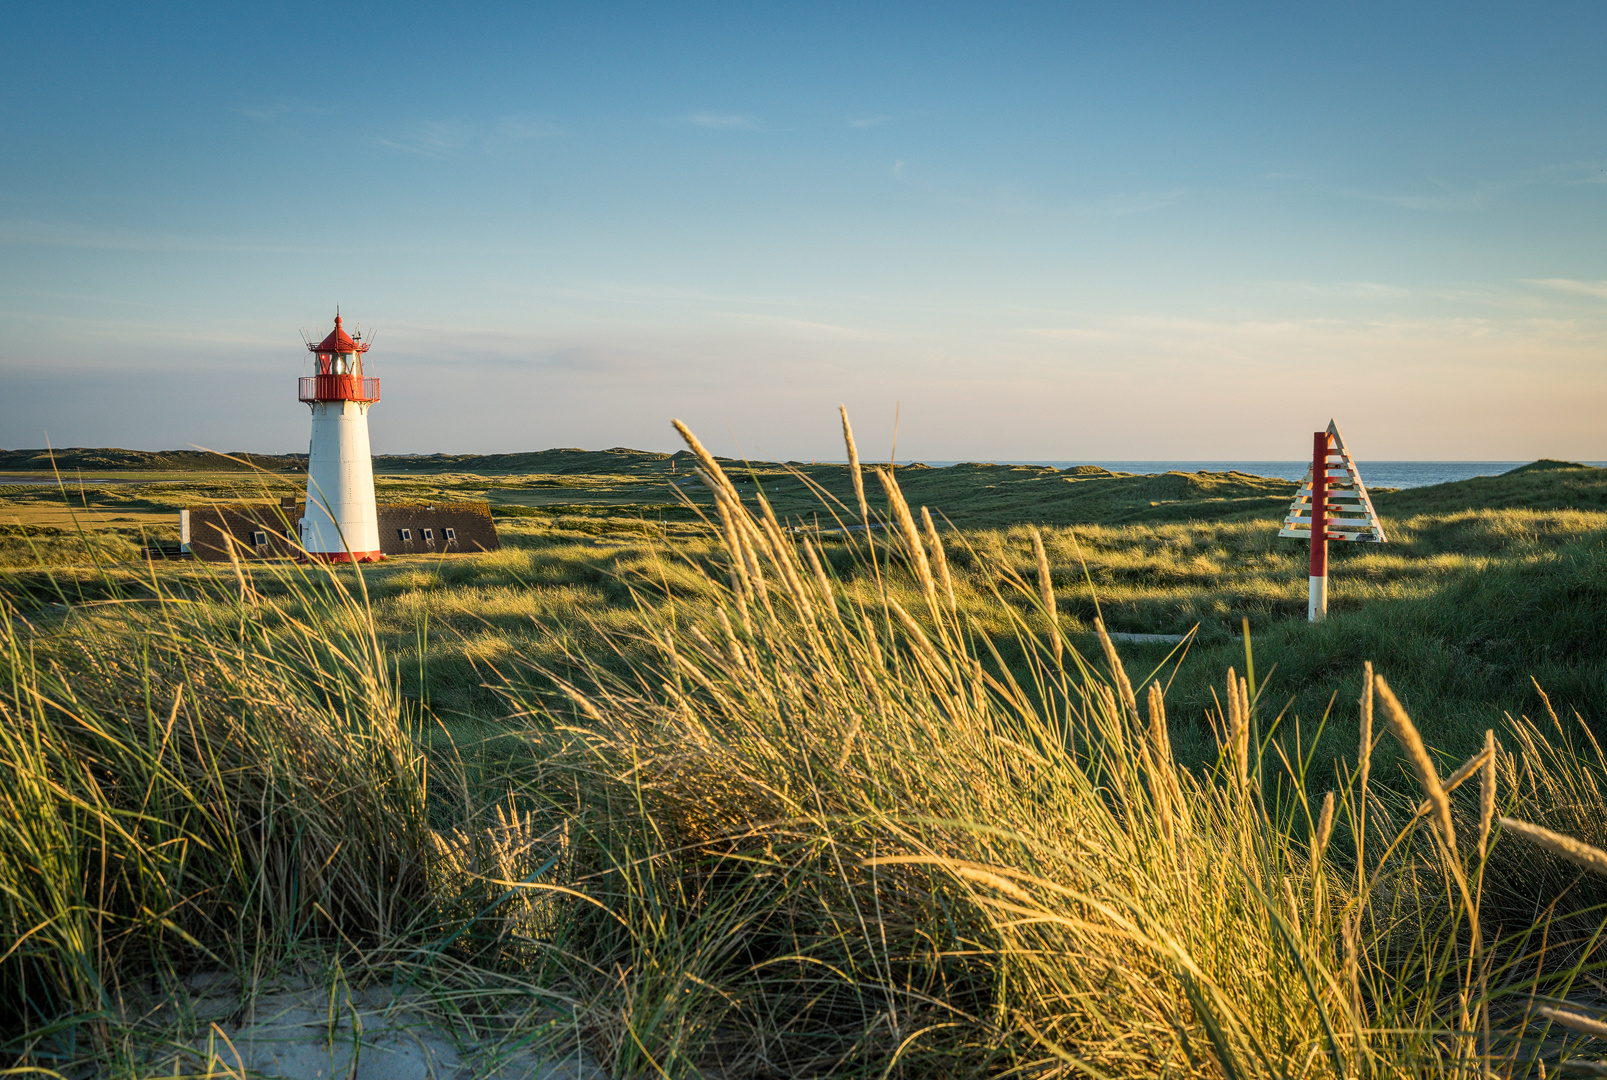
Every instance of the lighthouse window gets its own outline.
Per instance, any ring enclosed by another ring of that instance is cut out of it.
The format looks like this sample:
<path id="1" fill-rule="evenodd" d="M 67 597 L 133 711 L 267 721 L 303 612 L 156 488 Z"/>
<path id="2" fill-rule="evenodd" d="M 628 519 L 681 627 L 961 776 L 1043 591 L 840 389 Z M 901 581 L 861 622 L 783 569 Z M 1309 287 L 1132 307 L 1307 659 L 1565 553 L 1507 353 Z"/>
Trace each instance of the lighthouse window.
<path id="1" fill-rule="evenodd" d="M 401 541 L 408 542 L 412 541 L 412 534 L 410 529 L 397 529 L 398 536 Z"/>
<path id="2" fill-rule="evenodd" d="M 447 542 L 455 541 L 456 537 L 454 528 L 449 527 L 444 529 L 444 537 Z"/>
<path id="3" fill-rule="evenodd" d="M 433 529 L 422 529 L 422 538 L 425 542 L 429 542 L 433 543 L 434 537 Z"/>

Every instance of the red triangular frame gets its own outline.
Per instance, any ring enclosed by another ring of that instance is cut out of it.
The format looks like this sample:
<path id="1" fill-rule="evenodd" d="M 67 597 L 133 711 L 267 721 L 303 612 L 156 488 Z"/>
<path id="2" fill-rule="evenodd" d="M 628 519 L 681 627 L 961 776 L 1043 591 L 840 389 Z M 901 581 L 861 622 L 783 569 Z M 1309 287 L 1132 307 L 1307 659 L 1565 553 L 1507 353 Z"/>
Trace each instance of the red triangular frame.
<path id="1" fill-rule="evenodd" d="M 1381 543 L 1388 542 L 1384 527 L 1373 505 L 1354 461 L 1346 448 L 1336 423 L 1331 420 L 1327 428 L 1328 438 L 1326 520 L 1327 539 L 1334 540 Z M 1310 541 L 1311 536 L 1312 471 L 1309 467 L 1278 536 Z"/>

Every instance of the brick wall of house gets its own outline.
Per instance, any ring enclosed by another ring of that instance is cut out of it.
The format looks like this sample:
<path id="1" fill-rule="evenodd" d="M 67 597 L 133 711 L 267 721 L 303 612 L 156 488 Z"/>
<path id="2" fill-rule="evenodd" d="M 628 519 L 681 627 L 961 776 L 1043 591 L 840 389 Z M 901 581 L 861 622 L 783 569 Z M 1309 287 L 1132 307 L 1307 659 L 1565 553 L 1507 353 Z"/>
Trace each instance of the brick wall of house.
<path id="1" fill-rule="evenodd" d="M 499 550 L 500 542 L 488 503 L 480 502 L 378 503 L 377 508 L 381 551 L 386 555 L 465 553 Z M 239 558 L 285 558 L 300 555 L 295 543 L 297 524 L 304 512 L 304 504 L 286 500 L 278 504 L 263 503 L 223 504 L 191 508 L 191 550 L 197 558 L 210 561 L 228 561 L 230 539 Z"/>
<path id="2" fill-rule="evenodd" d="M 377 505 L 381 550 L 385 555 L 459 553 L 499 550 L 500 541 L 487 503 L 381 504 Z"/>
<path id="3" fill-rule="evenodd" d="M 296 523 L 299 519 L 299 509 L 269 503 L 249 504 L 199 506 L 190 510 L 190 548 L 196 558 L 209 561 L 230 561 L 229 548 L 231 539 L 241 559 L 290 557 L 299 553 L 296 534 Z"/>

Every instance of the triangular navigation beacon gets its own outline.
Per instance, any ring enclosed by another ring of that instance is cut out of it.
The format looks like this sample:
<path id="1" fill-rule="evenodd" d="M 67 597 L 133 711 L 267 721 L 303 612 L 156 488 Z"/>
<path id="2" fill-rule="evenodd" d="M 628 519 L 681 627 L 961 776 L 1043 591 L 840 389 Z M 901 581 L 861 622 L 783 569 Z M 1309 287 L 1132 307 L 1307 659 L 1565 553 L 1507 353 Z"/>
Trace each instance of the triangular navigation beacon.
<path id="1" fill-rule="evenodd" d="M 1387 542 L 1384 527 L 1373 505 L 1354 461 L 1346 448 L 1336 423 L 1331 421 L 1327 428 L 1328 438 L 1326 516 L 1327 539 L 1361 542 Z M 1309 540 L 1311 535 L 1312 468 L 1308 469 L 1278 536 Z"/>

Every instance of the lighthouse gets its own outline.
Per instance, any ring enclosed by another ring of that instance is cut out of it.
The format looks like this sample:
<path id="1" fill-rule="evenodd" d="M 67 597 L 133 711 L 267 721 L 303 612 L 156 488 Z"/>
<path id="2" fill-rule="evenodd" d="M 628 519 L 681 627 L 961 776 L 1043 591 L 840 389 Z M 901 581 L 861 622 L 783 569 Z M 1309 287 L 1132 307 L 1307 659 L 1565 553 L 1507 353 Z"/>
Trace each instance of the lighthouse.
<path id="1" fill-rule="evenodd" d="M 326 561 L 377 561 L 382 558 L 367 419 L 369 407 L 380 399 L 379 379 L 363 374 L 363 356 L 371 346 L 346 332 L 337 311 L 334 328 L 321 342 L 307 347 L 315 356 L 315 375 L 299 378 L 299 400 L 310 405 L 312 418 L 305 511 L 299 525 L 301 543 L 309 557 Z"/>

